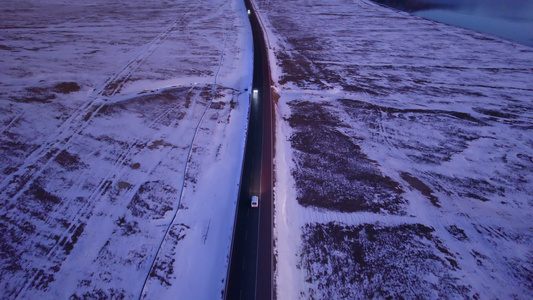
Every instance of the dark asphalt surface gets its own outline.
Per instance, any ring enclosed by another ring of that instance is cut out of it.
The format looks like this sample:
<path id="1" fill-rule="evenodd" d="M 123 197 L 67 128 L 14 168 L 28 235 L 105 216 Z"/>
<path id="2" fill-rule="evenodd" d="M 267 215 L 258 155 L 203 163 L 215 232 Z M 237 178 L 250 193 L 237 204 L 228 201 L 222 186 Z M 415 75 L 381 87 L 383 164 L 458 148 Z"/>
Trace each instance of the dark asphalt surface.
<path id="1" fill-rule="evenodd" d="M 250 16 L 254 43 L 254 55 L 253 90 L 259 91 L 256 97 L 252 90 L 251 108 L 244 164 L 241 185 L 240 198 L 238 203 L 236 223 L 233 240 L 233 247 L 225 299 L 255 299 L 268 300 L 272 299 L 272 191 L 272 104 L 270 92 L 270 74 L 268 65 L 266 47 L 257 18 L 251 7 L 249 0 L 245 0 L 246 7 L 252 12 Z M 259 208 L 251 208 L 251 195 L 259 195 Z"/>

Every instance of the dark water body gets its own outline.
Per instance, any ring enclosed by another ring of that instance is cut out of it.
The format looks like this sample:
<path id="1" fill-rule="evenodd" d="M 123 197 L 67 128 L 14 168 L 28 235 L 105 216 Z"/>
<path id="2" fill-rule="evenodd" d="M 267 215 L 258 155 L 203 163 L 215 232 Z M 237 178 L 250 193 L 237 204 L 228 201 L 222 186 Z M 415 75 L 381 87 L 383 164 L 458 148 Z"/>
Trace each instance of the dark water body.
<path id="1" fill-rule="evenodd" d="M 526 45 L 533 46 L 533 0 L 373 0 L 375 2 L 406 11 L 418 16 L 437 21 L 499 36 L 505 39 L 518 42 Z"/>

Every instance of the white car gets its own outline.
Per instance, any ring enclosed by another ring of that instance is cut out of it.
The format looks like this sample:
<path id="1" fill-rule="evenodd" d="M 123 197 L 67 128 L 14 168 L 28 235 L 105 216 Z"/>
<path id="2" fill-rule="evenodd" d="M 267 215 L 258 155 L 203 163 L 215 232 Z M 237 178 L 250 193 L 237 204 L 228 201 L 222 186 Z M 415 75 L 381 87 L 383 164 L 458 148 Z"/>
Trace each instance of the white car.
<path id="1" fill-rule="evenodd" d="M 251 201 L 251 207 L 258 207 L 258 203 L 259 199 L 258 196 L 252 196 Z"/>

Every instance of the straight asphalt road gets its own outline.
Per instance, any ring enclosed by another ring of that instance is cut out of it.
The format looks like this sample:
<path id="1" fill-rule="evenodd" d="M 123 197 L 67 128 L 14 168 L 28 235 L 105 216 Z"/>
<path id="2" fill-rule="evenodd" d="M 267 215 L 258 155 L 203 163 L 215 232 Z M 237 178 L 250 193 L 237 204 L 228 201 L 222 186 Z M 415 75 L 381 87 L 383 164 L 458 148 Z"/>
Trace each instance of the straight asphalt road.
<path id="1" fill-rule="evenodd" d="M 272 242 L 272 152 L 272 110 L 270 73 L 267 58 L 267 50 L 260 24 L 249 0 L 245 0 L 246 7 L 250 12 L 250 22 L 252 27 L 254 47 L 254 67 L 252 89 L 251 108 L 240 194 L 237 211 L 228 281 L 226 287 L 225 300 L 253 299 L 268 300 L 273 298 L 272 282 L 273 277 Z M 259 196 L 259 207 L 255 208 L 251 207 L 251 198 L 254 194 Z"/>

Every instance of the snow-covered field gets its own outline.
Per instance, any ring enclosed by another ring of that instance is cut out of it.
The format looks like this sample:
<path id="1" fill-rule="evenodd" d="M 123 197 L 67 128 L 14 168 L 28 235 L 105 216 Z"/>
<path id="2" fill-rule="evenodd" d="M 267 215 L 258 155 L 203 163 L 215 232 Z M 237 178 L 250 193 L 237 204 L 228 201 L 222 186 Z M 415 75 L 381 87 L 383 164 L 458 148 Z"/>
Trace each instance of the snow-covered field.
<path id="1" fill-rule="evenodd" d="M 277 101 L 275 171 L 276 292 L 279 299 L 322 299 L 415 298 L 528 299 L 533 290 L 533 49 L 487 35 L 429 21 L 379 6 L 365 0 L 295 1 L 265 0 L 256 2 L 268 39 L 275 90 L 280 97 Z"/>
<path id="2" fill-rule="evenodd" d="M 0 237 L 0 299 L 137 299 L 140 295 L 152 299 L 167 299 L 178 295 L 183 299 L 218 299 L 224 288 L 248 115 L 252 60 L 251 34 L 245 8 L 241 0 L 175 1 L 121 1 L 5 0 L 0 11 Z"/>

